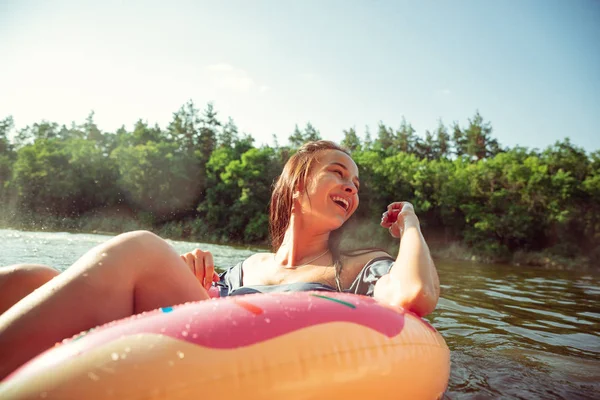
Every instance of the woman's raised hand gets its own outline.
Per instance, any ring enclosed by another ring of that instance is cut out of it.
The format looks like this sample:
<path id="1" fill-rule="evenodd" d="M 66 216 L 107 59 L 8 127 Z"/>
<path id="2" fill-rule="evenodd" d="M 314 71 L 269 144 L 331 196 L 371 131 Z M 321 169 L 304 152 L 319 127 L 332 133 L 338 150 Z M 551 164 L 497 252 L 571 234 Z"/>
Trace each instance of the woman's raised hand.
<path id="1" fill-rule="evenodd" d="M 213 282 L 219 282 L 219 277 L 215 270 L 213 258 L 212 254 L 207 251 L 203 251 L 199 249 L 196 249 L 191 252 L 186 253 L 180 256 L 183 261 L 185 262 L 201 284 L 206 290 L 209 290 Z"/>
<path id="2" fill-rule="evenodd" d="M 414 222 L 418 223 L 418 220 L 414 211 L 414 208 L 412 204 L 408 202 L 395 202 L 388 205 L 387 211 L 382 214 L 381 226 L 388 229 L 391 235 L 396 238 L 400 238 L 406 226 L 407 222 Z"/>

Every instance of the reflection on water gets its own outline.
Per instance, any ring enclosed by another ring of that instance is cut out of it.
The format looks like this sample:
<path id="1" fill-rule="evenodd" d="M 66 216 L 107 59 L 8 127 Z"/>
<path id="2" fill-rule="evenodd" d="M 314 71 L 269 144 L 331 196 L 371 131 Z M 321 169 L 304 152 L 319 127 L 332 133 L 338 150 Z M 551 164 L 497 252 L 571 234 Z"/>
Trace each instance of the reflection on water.
<path id="1" fill-rule="evenodd" d="M 560 399 L 600 399 L 600 296 L 598 271 L 560 271 L 523 267 L 437 262 L 442 286 L 442 296 L 437 310 L 429 319 L 445 338 L 452 352 L 451 383 L 445 398 L 451 399 L 521 398 Z"/>
<path id="2" fill-rule="evenodd" d="M 600 399 L 600 275 L 598 271 L 560 271 L 522 267 L 439 262 L 437 264 L 442 284 L 442 294 L 437 311 L 428 318 L 445 338 L 451 350 L 452 370 L 446 399 Z M 45 263 L 63 270 L 90 248 L 107 240 L 108 236 L 55 233 L 35 233 L 0 230 L 0 265 L 27 262 Z M 197 247 L 213 252 L 216 264 L 221 267 L 232 266 L 252 253 L 252 249 L 236 249 L 232 247 L 179 242 L 171 242 L 178 252 L 185 252 Z"/>

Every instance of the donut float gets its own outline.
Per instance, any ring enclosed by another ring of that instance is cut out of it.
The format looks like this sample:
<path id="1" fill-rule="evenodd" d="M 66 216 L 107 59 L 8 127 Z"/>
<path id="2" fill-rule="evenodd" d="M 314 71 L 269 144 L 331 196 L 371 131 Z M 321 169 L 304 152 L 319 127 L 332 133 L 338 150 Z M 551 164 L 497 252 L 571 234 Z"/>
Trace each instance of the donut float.
<path id="1" fill-rule="evenodd" d="M 402 309 L 383 306 L 371 298 L 352 294 L 323 292 L 252 294 L 197 302 L 159 309 L 103 325 L 64 341 L 28 362 L 0 383 L 0 399 L 242 399 L 247 400 L 270 399 L 438 399 L 445 393 L 450 373 L 450 352 L 442 336 L 424 320 Z"/>

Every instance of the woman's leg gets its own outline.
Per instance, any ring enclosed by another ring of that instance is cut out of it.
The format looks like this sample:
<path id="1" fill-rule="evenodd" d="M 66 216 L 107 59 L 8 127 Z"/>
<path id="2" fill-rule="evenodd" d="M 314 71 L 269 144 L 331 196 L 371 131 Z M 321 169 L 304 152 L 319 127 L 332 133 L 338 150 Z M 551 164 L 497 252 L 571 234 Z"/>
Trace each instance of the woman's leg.
<path id="1" fill-rule="evenodd" d="M 64 272 L 16 304 L 0 316 L 0 379 L 31 358 L 55 344 L 80 332 L 105 323 L 145 311 L 186 302 L 208 299 L 208 294 L 176 252 L 163 240 L 150 232 L 138 231 L 120 235 L 91 250 Z"/>
<path id="2" fill-rule="evenodd" d="M 59 274 L 56 270 L 47 266 L 34 264 L 21 264 L 5 267 L 0 267 L 0 315 L 20 300 Z"/>

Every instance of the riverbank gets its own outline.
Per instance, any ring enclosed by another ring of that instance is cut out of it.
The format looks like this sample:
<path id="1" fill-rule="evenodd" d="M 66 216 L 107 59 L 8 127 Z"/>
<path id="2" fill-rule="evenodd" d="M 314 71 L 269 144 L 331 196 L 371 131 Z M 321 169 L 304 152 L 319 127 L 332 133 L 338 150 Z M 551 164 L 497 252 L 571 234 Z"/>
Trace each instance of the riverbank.
<path id="1" fill-rule="evenodd" d="M 126 211 L 112 210 L 109 216 L 105 213 L 73 218 L 43 217 L 37 216 L 33 218 L 21 217 L 17 218 L 14 214 L 0 216 L 0 228 L 28 231 L 83 233 L 114 235 L 124 232 L 136 230 L 149 230 L 166 239 L 225 245 L 240 248 L 268 249 L 270 245 L 267 241 L 248 244 L 235 242 L 224 236 L 218 236 L 202 230 L 202 222 L 198 220 L 168 222 L 157 226 Z M 500 257 L 483 254 L 458 241 L 427 240 L 434 259 L 489 264 L 508 264 L 519 266 L 571 270 L 592 268 L 593 266 L 588 257 L 581 255 L 574 257 L 567 257 L 555 254 L 547 250 L 535 252 L 529 251 L 520 251 Z M 392 254 L 396 251 L 396 246 L 377 224 L 361 224 L 360 233 L 349 238 L 344 242 L 347 248 L 368 247 L 382 247 Z"/>
<path id="2" fill-rule="evenodd" d="M 491 264 L 507 264 L 519 266 L 567 270 L 586 269 L 593 268 L 589 258 L 584 256 L 570 257 L 566 257 L 554 254 L 548 251 L 533 252 L 523 251 L 518 251 L 514 253 L 508 258 L 499 259 L 479 254 L 472 249 L 459 242 L 453 242 L 446 245 L 430 245 L 430 250 L 434 259 L 441 259 L 451 261 L 469 261 L 474 263 Z"/>

